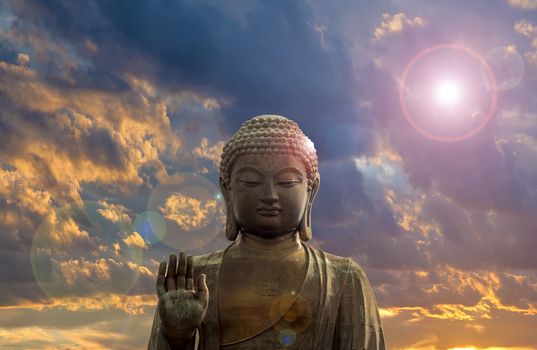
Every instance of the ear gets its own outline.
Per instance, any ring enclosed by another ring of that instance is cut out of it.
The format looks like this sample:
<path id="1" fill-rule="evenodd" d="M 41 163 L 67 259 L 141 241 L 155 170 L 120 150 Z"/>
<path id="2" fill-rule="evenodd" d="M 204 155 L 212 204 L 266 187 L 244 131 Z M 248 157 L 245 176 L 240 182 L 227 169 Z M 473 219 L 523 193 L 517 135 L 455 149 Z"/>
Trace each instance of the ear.
<path id="1" fill-rule="evenodd" d="M 311 189 L 309 192 L 308 198 L 304 214 L 298 228 L 299 235 L 302 241 L 309 241 L 312 237 L 311 213 L 313 202 L 318 191 L 320 184 L 320 177 L 318 173 L 312 184 Z"/>
<path id="2" fill-rule="evenodd" d="M 226 216 L 225 235 L 228 240 L 234 241 L 238 234 L 239 228 L 234 216 L 233 211 L 229 189 L 225 184 L 222 178 L 220 178 L 219 183 L 220 189 L 225 201 L 226 205 Z"/>
<path id="3" fill-rule="evenodd" d="M 312 186 L 308 200 L 308 202 L 312 205 L 315 198 L 318 192 L 320 184 L 320 177 L 318 173 L 314 180 Z"/>

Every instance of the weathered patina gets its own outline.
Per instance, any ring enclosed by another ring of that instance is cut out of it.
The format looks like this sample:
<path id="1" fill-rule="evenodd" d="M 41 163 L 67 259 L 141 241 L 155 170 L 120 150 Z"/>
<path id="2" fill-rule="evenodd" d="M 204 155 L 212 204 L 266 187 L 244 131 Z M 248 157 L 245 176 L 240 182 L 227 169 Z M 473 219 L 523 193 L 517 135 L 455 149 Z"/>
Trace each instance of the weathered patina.
<path id="1" fill-rule="evenodd" d="M 265 115 L 249 119 L 226 143 L 220 165 L 220 184 L 227 206 L 225 236 L 233 242 L 225 249 L 201 256 L 171 255 L 168 264 L 161 262 L 157 280 L 159 301 L 148 346 L 149 350 L 180 349 L 195 349 L 202 350 L 225 349 L 382 349 L 386 348 L 378 311 L 372 289 L 364 272 L 352 259 L 336 256 L 308 246 L 306 242 L 312 238 L 311 221 L 311 208 L 320 183 L 316 153 L 313 144 L 302 132 L 295 122 L 281 116 Z"/>

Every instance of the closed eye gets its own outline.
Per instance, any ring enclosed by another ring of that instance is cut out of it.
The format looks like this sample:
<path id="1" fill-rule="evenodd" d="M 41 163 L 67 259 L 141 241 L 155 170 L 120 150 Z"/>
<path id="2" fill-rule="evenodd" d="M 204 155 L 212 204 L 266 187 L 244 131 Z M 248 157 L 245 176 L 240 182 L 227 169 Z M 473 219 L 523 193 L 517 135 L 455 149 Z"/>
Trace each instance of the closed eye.
<path id="1" fill-rule="evenodd" d="M 252 181 L 244 180 L 240 180 L 238 181 L 242 183 L 247 187 L 253 187 L 257 186 L 261 184 L 259 181 Z"/>
<path id="2" fill-rule="evenodd" d="M 299 180 L 291 180 L 289 181 L 282 181 L 278 182 L 279 185 L 283 187 L 291 187 L 296 185 L 297 184 L 301 183 L 301 181 Z"/>

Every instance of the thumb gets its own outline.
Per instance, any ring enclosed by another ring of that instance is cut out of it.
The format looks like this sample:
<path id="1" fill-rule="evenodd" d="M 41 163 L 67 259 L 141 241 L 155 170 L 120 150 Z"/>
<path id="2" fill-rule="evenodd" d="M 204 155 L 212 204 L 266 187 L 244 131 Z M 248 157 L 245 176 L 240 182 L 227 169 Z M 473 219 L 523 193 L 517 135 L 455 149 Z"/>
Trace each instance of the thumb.
<path id="1" fill-rule="evenodd" d="M 206 276 L 205 274 L 201 274 L 197 280 L 197 298 L 201 301 L 206 305 L 208 303 L 209 297 L 209 291 L 206 282 Z"/>

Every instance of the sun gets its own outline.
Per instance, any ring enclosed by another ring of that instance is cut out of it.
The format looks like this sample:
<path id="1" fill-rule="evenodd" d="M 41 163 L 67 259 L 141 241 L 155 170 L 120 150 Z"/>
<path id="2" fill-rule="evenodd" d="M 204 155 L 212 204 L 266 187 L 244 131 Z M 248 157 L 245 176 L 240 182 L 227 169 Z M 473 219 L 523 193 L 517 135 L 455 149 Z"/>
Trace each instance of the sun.
<path id="1" fill-rule="evenodd" d="M 430 139 L 442 142 L 456 142 L 469 138 L 481 131 L 490 120 L 495 112 L 497 99 L 497 89 L 496 78 L 489 63 L 479 54 L 463 46 L 455 44 L 441 44 L 427 48 L 415 55 L 405 68 L 399 82 L 399 100 L 404 117 L 415 130 Z"/>
<path id="2" fill-rule="evenodd" d="M 459 102 L 461 98 L 462 93 L 460 84 L 453 80 L 449 80 L 445 79 L 447 80 L 440 81 L 436 87 L 435 92 L 437 102 L 445 106 L 453 106 Z"/>

